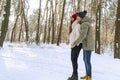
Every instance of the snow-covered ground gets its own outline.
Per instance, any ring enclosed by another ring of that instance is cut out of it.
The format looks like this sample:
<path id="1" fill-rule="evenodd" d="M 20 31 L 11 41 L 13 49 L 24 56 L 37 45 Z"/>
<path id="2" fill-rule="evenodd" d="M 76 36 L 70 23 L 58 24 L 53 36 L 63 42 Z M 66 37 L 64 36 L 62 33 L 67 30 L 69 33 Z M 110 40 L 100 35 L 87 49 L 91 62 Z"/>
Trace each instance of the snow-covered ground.
<path id="1" fill-rule="evenodd" d="M 71 77 L 72 69 L 70 58 L 70 49 L 68 45 L 62 44 L 59 46 L 52 45 L 42 44 L 39 46 L 33 45 L 35 44 L 30 45 L 20 44 L 15 44 L 5 43 L 4 47 L 1 49 L 0 50 L 0 80 L 67 80 L 67 79 L 70 75 Z M 112 56 L 108 56 L 107 54 L 103 55 L 98 55 L 94 53 L 92 55 L 92 64 L 93 70 L 92 68 L 93 74 L 93 80 L 120 80 L 120 60 L 115 59 L 114 60 Z M 84 65 L 82 58 L 83 57 L 82 52 L 82 50 L 79 56 L 79 76 L 81 76 L 85 74 L 85 70 Z"/>

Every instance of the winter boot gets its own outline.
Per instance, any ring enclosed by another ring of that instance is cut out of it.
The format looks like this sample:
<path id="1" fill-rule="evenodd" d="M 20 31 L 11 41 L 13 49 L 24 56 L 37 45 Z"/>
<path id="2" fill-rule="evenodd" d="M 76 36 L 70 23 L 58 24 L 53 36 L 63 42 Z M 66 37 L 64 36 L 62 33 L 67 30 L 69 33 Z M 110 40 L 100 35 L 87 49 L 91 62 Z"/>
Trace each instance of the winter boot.
<path id="1" fill-rule="evenodd" d="M 92 79 L 89 75 L 86 80 L 92 80 Z"/>
<path id="2" fill-rule="evenodd" d="M 67 79 L 69 80 L 78 80 L 78 75 L 72 75 L 72 76 Z"/>
<path id="3" fill-rule="evenodd" d="M 88 76 L 86 75 L 82 77 L 79 78 L 82 79 L 87 79 Z"/>

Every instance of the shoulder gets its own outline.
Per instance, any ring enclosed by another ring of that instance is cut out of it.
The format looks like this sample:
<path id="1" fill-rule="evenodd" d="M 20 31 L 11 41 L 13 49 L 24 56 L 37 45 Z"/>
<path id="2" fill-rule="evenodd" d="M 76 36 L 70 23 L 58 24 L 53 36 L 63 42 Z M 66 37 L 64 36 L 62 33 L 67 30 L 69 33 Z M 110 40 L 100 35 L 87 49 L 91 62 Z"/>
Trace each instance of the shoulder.
<path id="1" fill-rule="evenodd" d="M 74 27 L 78 22 L 79 21 L 75 20 L 72 25 Z"/>
<path id="2" fill-rule="evenodd" d="M 81 27 L 90 27 L 92 25 L 88 22 L 85 22 L 81 24 Z"/>
<path id="3" fill-rule="evenodd" d="M 75 26 L 76 29 L 80 29 L 80 24 L 78 22 Z"/>

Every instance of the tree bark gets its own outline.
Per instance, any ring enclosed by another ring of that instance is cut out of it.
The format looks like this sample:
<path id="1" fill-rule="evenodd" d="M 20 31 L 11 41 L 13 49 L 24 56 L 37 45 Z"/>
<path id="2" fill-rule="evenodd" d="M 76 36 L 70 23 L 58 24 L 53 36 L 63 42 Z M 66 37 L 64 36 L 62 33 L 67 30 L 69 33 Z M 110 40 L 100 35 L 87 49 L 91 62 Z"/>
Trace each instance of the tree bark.
<path id="1" fill-rule="evenodd" d="M 90 14 L 91 19 L 93 15 L 93 0 L 91 0 L 91 3 Z"/>
<path id="2" fill-rule="evenodd" d="M 63 23 L 64 14 L 65 8 L 66 0 L 64 0 L 62 12 L 62 16 L 61 20 L 60 29 L 58 37 L 57 44 L 59 47 L 59 43 L 61 42 L 61 36 Z"/>
<path id="3" fill-rule="evenodd" d="M 18 40 L 20 43 L 22 31 L 23 23 L 23 16 L 22 14 L 21 20 L 20 31 Z"/>
<path id="4" fill-rule="evenodd" d="M 50 43 L 54 44 L 54 33 L 55 35 L 54 31 L 55 33 L 54 28 L 54 12 L 53 8 L 54 10 L 53 5 L 53 1 L 51 1 L 52 13 L 52 42 Z"/>
<path id="5" fill-rule="evenodd" d="M 10 11 L 11 5 L 11 0 L 6 0 L 5 12 L 7 12 L 3 15 L 4 17 L 4 21 L 3 19 L 1 29 L 0 42 L 0 47 L 3 47 L 3 43 L 5 39 L 8 28 L 9 22 Z"/>
<path id="6" fill-rule="evenodd" d="M 47 21 L 48 17 L 48 4 L 47 6 L 46 13 L 46 17 L 44 30 L 44 34 L 43 43 L 47 42 L 46 41 L 46 33 L 47 35 L 46 31 L 48 23 L 48 19 Z"/>
<path id="7" fill-rule="evenodd" d="M 23 9 L 23 14 L 25 25 L 26 37 L 26 38 L 27 43 L 29 38 L 28 29 L 29 27 L 26 15 L 25 16 L 25 11 Z"/>
<path id="8" fill-rule="evenodd" d="M 120 0 L 118 0 L 118 4 L 117 13 L 116 18 L 117 16 L 116 20 L 115 24 L 116 23 L 115 35 L 114 48 L 114 58 L 119 58 L 120 60 Z"/>
<path id="9" fill-rule="evenodd" d="M 101 20 L 101 0 L 100 0 L 96 14 L 96 33 L 95 37 L 96 35 L 95 40 L 95 52 L 99 54 L 100 54 L 100 49 L 101 51 L 100 46 L 100 32 Z"/>
<path id="10" fill-rule="evenodd" d="M 38 46 L 40 39 L 40 22 L 41 10 L 41 0 L 39 2 L 39 11 L 38 18 L 38 22 L 36 34 L 36 43 Z"/>
<path id="11" fill-rule="evenodd" d="M 14 37 L 15 33 L 14 34 L 17 23 L 19 16 L 20 15 L 17 15 L 14 26 L 12 30 L 11 38 L 10 42 L 13 43 L 11 42 L 15 41 L 15 35 Z"/>
<path id="12" fill-rule="evenodd" d="M 86 0 L 84 0 L 84 10 L 86 10 Z"/>
<path id="13" fill-rule="evenodd" d="M 50 37 L 51 25 L 51 11 L 50 9 L 49 19 L 48 26 L 48 30 L 47 41 L 48 45 L 50 42 Z"/>
<path id="14" fill-rule="evenodd" d="M 82 0 L 78 0 L 78 8 L 76 9 L 80 10 L 80 1 Z"/>

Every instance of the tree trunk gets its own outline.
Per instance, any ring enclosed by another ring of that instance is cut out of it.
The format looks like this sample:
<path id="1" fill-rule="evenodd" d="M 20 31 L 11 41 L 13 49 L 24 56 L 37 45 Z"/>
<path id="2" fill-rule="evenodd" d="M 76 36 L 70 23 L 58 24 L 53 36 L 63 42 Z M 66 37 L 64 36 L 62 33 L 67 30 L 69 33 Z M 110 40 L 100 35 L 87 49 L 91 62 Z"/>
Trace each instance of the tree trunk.
<path id="1" fill-rule="evenodd" d="M 11 37 L 10 43 L 11 41 L 11 44 L 14 40 L 15 42 L 15 35 L 14 37 L 15 33 L 15 30 L 17 23 L 19 16 L 20 15 L 17 15 L 14 26 L 12 30 Z"/>
<path id="2" fill-rule="evenodd" d="M 47 42 L 49 45 L 50 41 L 50 37 L 51 25 L 51 10 L 49 16 L 49 22 L 48 23 L 49 27 L 48 25 L 48 29 Z"/>
<path id="3" fill-rule="evenodd" d="M 1 15 L 4 8 L 3 4 L 4 6 L 4 1 L 0 1 L 1 6 L 0 7 L 0 15 Z"/>
<path id="4" fill-rule="evenodd" d="M 0 47 L 3 47 L 3 43 L 5 39 L 8 28 L 9 22 L 10 11 L 11 5 L 11 0 L 6 0 L 6 4 L 5 9 L 6 14 L 2 15 L 4 16 L 4 21 L 3 19 L 1 29 L 0 42 Z"/>
<path id="5" fill-rule="evenodd" d="M 36 34 L 36 43 L 38 46 L 40 39 L 40 28 L 39 30 L 40 26 L 40 22 L 41 10 L 41 0 L 39 2 L 39 11 L 38 18 L 38 22 Z"/>
<path id="6" fill-rule="evenodd" d="M 64 0 L 62 12 L 62 16 L 61 20 L 60 29 L 58 37 L 57 44 L 59 47 L 59 43 L 61 42 L 61 36 L 63 23 L 64 14 L 65 8 L 66 0 Z"/>
<path id="7" fill-rule="evenodd" d="M 76 0 L 71 1 L 73 2 L 73 11 L 76 12 L 76 3 L 75 5 Z"/>
<path id="8" fill-rule="evenodd" d="M 25 11 L 23 9 L 23 14 L 25 25 L 26 37 L 26 38 L 27 43 L 29 38 L 28 29 L 29 25 L 28 24 L 27 18 L 25 14 Z"/>
<path id="9" fill-rule="evenodd" d="M 42 17 L 40 24 L 42 25 L 44 21 L 45 23 L 45 20 L 44 20 L 46 16 L 44 16 L 46 12 L 46 10 L 48 6 L 48 1 L 50 0 L 47 0 L 44 12 L 43 11 L 44 15 L 40 17 Z M 41 34 L 43 29 L 41 25 L 40 30 L 40 37 L 41 39 Z M 42 40 L 44 43 L 44 36 Z"/>
<path id="10" fill-rule="evenodd" d="M 78 8 L 76 9 L 80 10 L 80 1 L 82 0 L 78 0 Z"/>
<path id="11" fill-rule="evenodd" d="M 57 33 L 57 27 L 58 29 L 57 24 L 57 19 L 58 15 L 57 17 L 58 13 L 57 15 L 58 4 L 58 0 L 55 0 L 55 6 L 54 19 L 54 27 L 55 25 L 54 29 L 55 27 L 54 32 L 55 30 L 54 34 L 55 32 L 54 37 L 54 43 L 58 42 L 57 41 L 56 37 L 58 36 Z"/>
<path id="12" fill-rule="evenodd" d="M 91 0 L 91 3 L 90 14 L 91 19 L 93 15 L 93 0 Z"/>
<path id="13" fill-rule="evenodd" d="M 54 30 L 55 32 L 54 27 L 54 12 L 53 8 L 54 10 L 53 5 L 53 1 L 51 1 L 52 14 L 52 44 L 54 44 L 54 33 L 55 35 Z"/>
<path id="14" fill-rule="evenodd" d="M 84 0 L 84 10 L 86 10 L 86 0 Z"/>
<path id="15" fill-rule="evenodd" d="M 21 20 L 20 31 L 18 40 L 20 43 L 22 31 L 23 23 L 23 16 L 22 14 Z"/>
<path id="16" fill-rule="evenodd" d="M 45 25 L 44 30 L 44 34 L 43 43 L 47 42 L 46 41 L 46 33 L 47 35 L 46 31 L 48 23 L 48 19 L 47 21 L 48 17 L 48 6 L 47 4 L 46 16 Z"/>
<path id="17" fill-rule="evenodd" d="M 101 0 L 100 1 L 100 2 L 98 6 L 98 8 L 96 14 L 96 31 L 95 44 L 95 52 L 99 54 L 100 54 L 100 32 L 101 20 Z"/>
<path id="18" fill-rule="evenodd" d="M 114 48 L 114 58 L 119 58 L 120 60 L 120 0 L 118 0 L 118 4 L 117 13 L 116 17 L 117 17 L 115 24 L 116 23 L 115 35 Z"/>
<path id="19" fill-rule="evenodd" d="M 109 17 L 107 16 L 108 14 L 107 14 L 107 8 L 105 9 L 105 27 L 106 29 L 105 29 L 106 31 L 105 31 L 106 33 L 105 33 L 106 37 L 105 37 L 105 45 L 107 46 L 107 36 L 108 36 L 107 34 L 108 34 L 108 20 L 107 19 Z M 106 6 L 107 7 L 107 6 Z"/>

